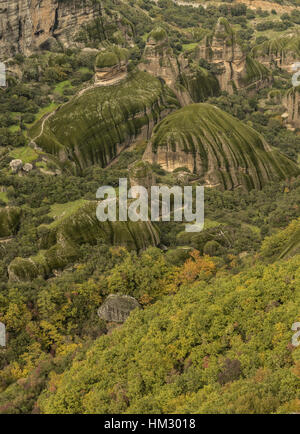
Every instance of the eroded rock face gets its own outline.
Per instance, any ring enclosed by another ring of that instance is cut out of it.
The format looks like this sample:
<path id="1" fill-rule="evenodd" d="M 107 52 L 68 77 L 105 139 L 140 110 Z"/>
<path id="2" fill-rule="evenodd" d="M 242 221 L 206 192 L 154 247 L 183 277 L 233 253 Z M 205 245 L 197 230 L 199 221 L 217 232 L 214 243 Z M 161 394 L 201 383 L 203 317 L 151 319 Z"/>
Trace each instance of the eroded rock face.
<path id="1" fill-rule="evenodd" d="M 299 62 L 299 53 L 300 35 L 299 31 L 292 28 L 289 32 L 274 38 L 268 40 L 253 48 L 252 53 L 255 58 L 261 63 L 272 69 L 277 67 L 285 70 L 292 74 L 294 70 L 295 63 Z"/>
<path id="2" fill-rule="evenodd" d="M 129 52 L 125 49 L 117 46 L 113 46 L 104 50 L 99 53 L 96 59 L 95 72 L 95 84 L 100 85 L 106 86 L 116 84 L 127 77 L 127 71 Z"/>
<path id="3" fill-rule="evenodd" d="M 141 305 L 137 301 L 137 300 L 132 297 L 125 295 L 120 295 L 110 294 L 100 308 L 98 310 L 98 314 L 99 318 L 104 320 L 110 322 L 124 323 L 130 314 L 132 310 L 137 309 L 141 309 Z"/>
<path id="4" fill-rule="evenodd" d="M 99 14 L 100 4 L 91 0 L 84 1 L 66 1 L 62 2 L 58 0 L 0 0 L 0 57 L 7 57 L 19 52 L 28 55 L 35 49 L 44 46 L 50 46 L 58 42 L 66 46 L 74 45 L 75 41 L 74 37 L 80 29 L 80 26 L 96 18 Z"/>
<path id="5" fill-rule="evenodd" d="M 10 167 L 12 171 L 12 173 L 17 173 L 22 169 L 23 165 L 23 164 L 22 160 L 18 159 L 17 159 L 10 161 Z"/>
<path id="6" fill-rule="evenodd" d="M 119 64 L 109 68 L 110 67 L 104 68 L 96 68 L 95 75 L 95 83 L 98 85 L 106 85 L 115 84 L 127 77 L 127 65 L 128 64 L 124 63 L 123 64 Z"/>
<path id="7" fill-rule="evenodd" d="M 33 170 L 33 165 L 30 163 L 26 163 L 25 165 L 24 163 L 23 170 L 24 172 L 28 173 Z"/>
<path id="8" fill-rule="evenodd" d="M 291 89 L 287 92 L 283 99 L 283 103 L 286 108 L 287 108 L 287 112 L 284 114 L 286 115 L 284 119 L 287 125 L 287 126 L 291 126 L 295 128 L 300 128 L 300 87 L 299 87 Z"/>
<path id="9" fill-rule="evenodd" d="M 144 161 L 139 161 L 137 162 L 132 164 L 132 165 L 129 169 L 129 175 L 131 187 L 136 186 L 141 186 L 145 187 L 150 193 L 151 186 L 155 185 L 155 175 L 151 168 L 150 164 L 148 162 Z"/>
<path id="10" fill-rule="evenodd" d="M 185 167 L 192 173 L 199 176 L 199 182 L 206 187 L 216 187 L 229 190 L 239 188 L 249 190 L 253 188 L 260 189 L 268 182 L 287 178 L 298 174 L 299 170 L 296 164 L 269 146 L 260 134 L 229 114 L 210 104 L 191 104 L 169 115 L 155 127 L 152 137 L 147 146 L 143 159 L 153 164 L 159 164 L 164 170 L 171 171 Z"/>
<path id="11" fill-rule="evenodd" d="M 37 145 L 48 152 L 57 155 L 61 161 L 68 162 L 73 161 L 74 169 L 79 171 L 86 167 L 99 163 L 104 168 L 127 147 L 135 141 L 148 139 L 155 124 L 174 109 L 178 108 L 179 104 L 171 90 L 162 84 L 157 78 L 137 70 L 116 86 L 96 87 L 88 91 L 66 104 L 45 122 L 43 134 L 36 141 Z"/>
<path id="12" fill-rule="evenodd" d="M 154 76 L 162 78 L 165 82 L 167 86 L 173 90 L 181 104 L 182 105 L 186 105 L 191 103 L 192 99 L 188 92 L 183 89 L 180 90 L 176 85 L 180 72 L 180 68 L 186 67 L 187 63 L 183 57 L 181 59 L 177 59 L 173 52 L 173 51 L 169 44 L 168 37 L 165 30 L 159 27 L 153 29 L 148 38 L 143 55 L 143 60 L 139 65 L 139 69 L 147 72 Z"/>
<path id="13" fill-rule="evenodd" d="M 266 68 L 250 57 L 243 53 L 242 49 L 236 38 L 235 33 L 228 22 L 225 18 L 219 18 L 212 38 L 209 36 L 205 37 L 199 46 L 198 59 L 203 58 L 209 62 L 215 64 L 220 72 L 217 76 L 221 90 L 226 91 L 231 94 L 237 89 L 248 87 L 253 84 L 257 90 L 269 82 L 270 78 Z"/>
<path id="14" fill-rule="evenodd" d="M 148 38 L 144 52 L 144 62 L 139 65 L 140 70 L 145 70 L 155 76 L 163 78 L 166 83 L 169 87 L 174 88 L 179 72 L 177 61 L 169 44 L 167 35 L 164 29 L 158 27 L 151 32 Z"/>

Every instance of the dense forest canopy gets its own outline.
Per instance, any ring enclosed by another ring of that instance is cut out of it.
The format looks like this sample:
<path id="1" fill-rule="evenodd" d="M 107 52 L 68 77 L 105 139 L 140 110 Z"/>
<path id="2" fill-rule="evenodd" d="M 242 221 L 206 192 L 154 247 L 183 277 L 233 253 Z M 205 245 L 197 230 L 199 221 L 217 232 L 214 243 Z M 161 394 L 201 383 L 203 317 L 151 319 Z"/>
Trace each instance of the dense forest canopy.
<path id="1" fill-rule="evenodd" d="M 7 10 L 0 10 L 0 25 L 5 31 L 0 41 L 0 59 L 7 67 L 7 86 L 0 88 L 0 322 L 6 326 L 6 346 L 0 346 L 0 414 L 95 413 L 227 413 L 300 413 L 300 347 L 295 345 L 293 324 L 300 321 L 300 87 L 292 84 L 300 57 L 300 0 L 259 1 L 192 1 L 158 0 L 41 0 L 36 8 L 16 0 L 10 0 Z M 101 186 L 119 187 L 119 178 L 127 179 L 129 185 L 157 186 L 205 186 L 205 220 L 202 232 L 185 232 L 185 222 L 99 222 L 96 217 L 96 191 Z M 111 295 L 133 297 L 137 306 L 123 322 L 107 321 L 98 312 Z"/>

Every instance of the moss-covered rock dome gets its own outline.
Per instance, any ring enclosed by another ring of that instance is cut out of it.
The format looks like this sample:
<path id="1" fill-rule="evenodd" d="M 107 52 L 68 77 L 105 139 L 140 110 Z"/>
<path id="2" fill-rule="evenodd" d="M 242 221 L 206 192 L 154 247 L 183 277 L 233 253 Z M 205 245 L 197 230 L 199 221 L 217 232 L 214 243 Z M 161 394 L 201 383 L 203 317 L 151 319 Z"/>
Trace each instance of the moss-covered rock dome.
<path id="1" fill-rule="evenodd" d="M 187 167 L 193 172 L 199 175 L 199 180 L 205 185 L 212 187 L 219 187 L 223 189 L 232 189 L 240 187 L 248 189 L 256 188 L 260 189 L 269 181 L 288 178 L 299 173 L 299 169 L 296 164 L 269 146 L 261 135 L 247 125 L 213 105 L 204 103 L 189 105 L 168 116 L 156 126 L 151 140 L 144 155 L 144 159 L 152 163 L 158 163 L 165 169 L 170 171 L 183 166 Z"/>

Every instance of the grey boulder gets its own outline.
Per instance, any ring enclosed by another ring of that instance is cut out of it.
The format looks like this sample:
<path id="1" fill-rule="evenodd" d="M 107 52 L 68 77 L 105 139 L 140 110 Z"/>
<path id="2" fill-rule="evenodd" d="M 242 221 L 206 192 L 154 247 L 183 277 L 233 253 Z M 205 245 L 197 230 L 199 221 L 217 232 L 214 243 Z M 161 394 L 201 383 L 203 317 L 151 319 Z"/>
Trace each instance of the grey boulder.
<path id="1" fill-rule="evenodd" d="M 131 311 L 137 308 L 141 309 L 141 306 L 136 299 L 130 296 L 124 295 L 111 294 L 107 297 L 105 301 L 98 310 L 98 315 L 100 319 L 111 322 L 124 323 L 128 317 Z"/>

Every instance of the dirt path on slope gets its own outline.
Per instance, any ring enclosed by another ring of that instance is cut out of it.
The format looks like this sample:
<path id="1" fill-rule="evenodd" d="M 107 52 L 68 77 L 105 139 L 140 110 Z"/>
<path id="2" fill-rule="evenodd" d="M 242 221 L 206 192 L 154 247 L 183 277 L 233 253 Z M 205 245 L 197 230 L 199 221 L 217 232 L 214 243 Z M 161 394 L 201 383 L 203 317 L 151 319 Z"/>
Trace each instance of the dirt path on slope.
<path id="1" fill-rule="evenodd" d="M 36 143 L 36 140 L 40 138 L 44 132 L 45 123 L 60 110 L 66 105 L 70 103 L 72 101 L 80 97 L 85 93 L 90 90 L 94 89 L 98 87 L 102 87 L 111 86 L 117 84 L 122 81 L 127 77 L 127 73 L 107 81 L 104 85 L 104 83 L 95 83 L 87 87 L 82 89 L 75 95 L 69 100 L 67 101 L 45 116 L 42 122 L 41 130 L 39 134 L 30 141 L 29 145 L 33 145 L 35 148 L 38 147 Z"/>

